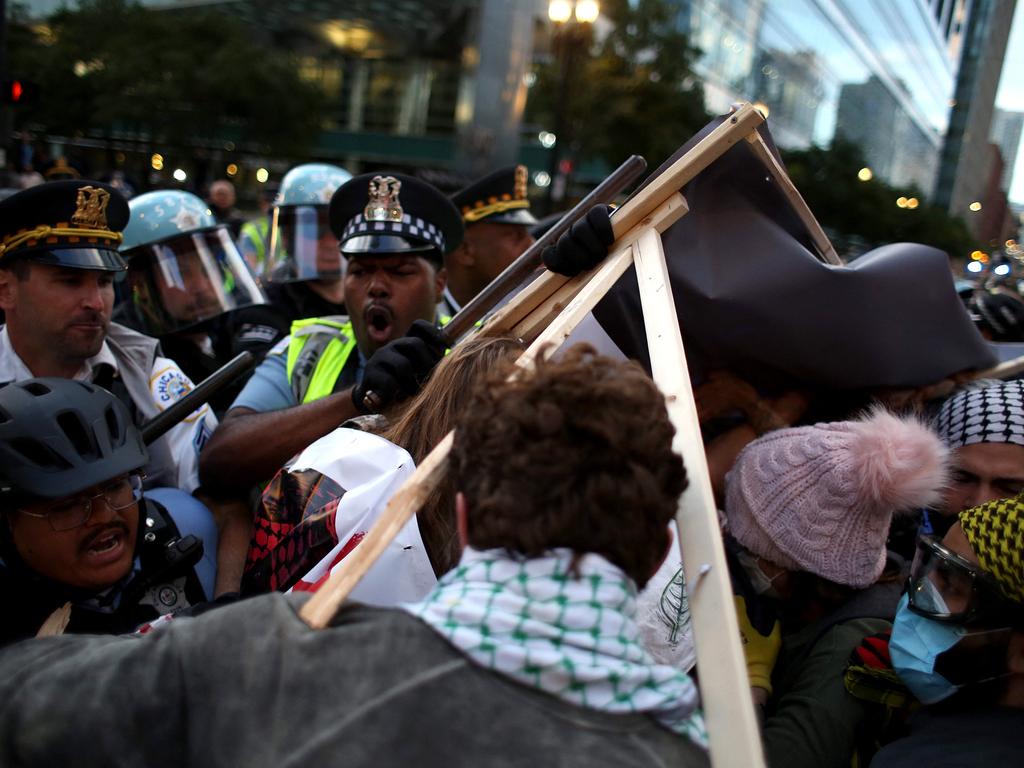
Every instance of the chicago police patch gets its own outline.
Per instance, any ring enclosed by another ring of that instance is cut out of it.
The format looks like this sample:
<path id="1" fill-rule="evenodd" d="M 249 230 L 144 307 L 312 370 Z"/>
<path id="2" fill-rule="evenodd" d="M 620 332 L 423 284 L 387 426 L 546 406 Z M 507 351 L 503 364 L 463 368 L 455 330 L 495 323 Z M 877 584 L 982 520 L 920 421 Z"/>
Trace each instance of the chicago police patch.
<path id="1" fill-rule="evenodd" d="M 150 384 L 152 397 L 158 408 L 162 411 L 182 398 L 193 388 L 193 384 L 183 372 L 176 366 L 168 366 L 156 372 L 151 378 Z M 185 421 L 192 423 L 208 409 L 204 405 L 191 414 Z"/>

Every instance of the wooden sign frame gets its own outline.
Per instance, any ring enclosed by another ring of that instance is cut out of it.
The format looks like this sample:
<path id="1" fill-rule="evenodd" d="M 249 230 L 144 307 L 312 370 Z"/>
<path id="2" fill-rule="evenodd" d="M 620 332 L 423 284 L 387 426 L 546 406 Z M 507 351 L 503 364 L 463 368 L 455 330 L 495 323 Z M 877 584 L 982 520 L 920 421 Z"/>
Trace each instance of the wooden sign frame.
<path id="1" fill-rule="evenodd" d="M 629 267 L 635 265 L 654 380 L 666 397 L 669 416 L 676 430 L 673 448 L 682 455 L 691 484 L 679 501 L 677 519 L 700 677 L 700 686 L 713 766 L 756 768 L 765 764 L 749 685 L 715 505 L 682 338 L 660 235 L 689 210 L 679 190 L 739 141 L 748 141 L 808 228 L 820 259 L 828 263 L 840 263 L 830 242 L 756 129 L 766 118 L 750 104 L 741 104 L 717 127 L 622 206 L 612 218 L 615 241 L 608 257 L 595 269 L 571 279 L 546 271 L 477 330 L 484 335 L 516 335 L 530 345 L 516 363 L 529 368 L 539 355 L 557 349 Z M 299 612 L 311 627 L 326 627 L 354 586 L 436 488 L 445 474 L 453 437 L 451 433 L 438 444 L 389 503 L 378 522 Z"/>

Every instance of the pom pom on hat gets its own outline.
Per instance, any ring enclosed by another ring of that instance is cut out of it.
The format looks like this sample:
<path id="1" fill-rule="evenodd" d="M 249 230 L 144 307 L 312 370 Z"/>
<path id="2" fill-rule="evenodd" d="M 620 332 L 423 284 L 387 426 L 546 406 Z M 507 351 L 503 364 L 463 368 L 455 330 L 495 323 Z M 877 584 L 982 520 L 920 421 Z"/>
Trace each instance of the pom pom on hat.
<path id="1" fill-rule="evenodd" d="M 910 511 L 936 503 L 947 480 L 948 451 L 936 435 L 917 419 L 896 416 L 879 407 L 861 419 L 774 431 L 749 444 L 741 453 L 727 479 L 726 515 L 731 533 L 746 549 L 790 570 L 807 571 L 834 582 L 858 588 L 872 585 L 884 568 L 889 527 L 893 513 Z"/>

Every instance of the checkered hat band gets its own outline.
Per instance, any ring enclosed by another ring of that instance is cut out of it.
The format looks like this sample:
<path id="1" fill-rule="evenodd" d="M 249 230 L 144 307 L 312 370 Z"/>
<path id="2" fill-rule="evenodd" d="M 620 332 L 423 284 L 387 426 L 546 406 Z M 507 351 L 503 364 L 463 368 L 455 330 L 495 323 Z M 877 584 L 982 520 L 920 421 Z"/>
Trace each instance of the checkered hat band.
<path id="1" fill-rule="evenodd" d="M 388 222 L 368 221 L 361 212 L 355 216 L 345 227 L 341 239 L 342 243 L 353 237 L 379 235 L 389 235 L 409 236 L 428 241 L 439 249 L 442 253 L 446 252 L 444 235 L 435 225 L 420 218 L 404 213 L 401 222 Z"/>
<path id="2" fill-rule="evenodd" d="M 1010 443 L 1024 446 L 1024 381 L 1014 380 L 993 385 L 963 390 L 949 398 L 942 406 L 936 424 L 939 435 L 949 447 L 955 448 L 978 443 Z"/>
<path id="3" fill-rule="evenodd" d="M 959 516 L 962 528 L 983 569 L 996 580 L 1005 596 L 1014 601 L 1024 603 L 1024 503 L 1021 496 L 1016 498 L 996 500 L 961 512 Z"/>

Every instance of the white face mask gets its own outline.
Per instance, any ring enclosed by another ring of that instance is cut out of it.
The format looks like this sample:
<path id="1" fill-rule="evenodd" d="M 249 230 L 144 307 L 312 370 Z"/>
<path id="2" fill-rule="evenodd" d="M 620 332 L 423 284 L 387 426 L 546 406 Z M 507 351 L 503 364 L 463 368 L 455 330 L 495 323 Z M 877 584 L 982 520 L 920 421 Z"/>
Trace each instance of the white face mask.
<path id="1" fill-rule="evenodd" d="M 743 550 L 739 550 L 736 554 L 739 561 L 747 575 L 756 594 L 774 599 L 780 599 L 780 595 L 773 585 L 774 580 L 780 577 L 786 571 L 781 571 L 774 576 L 769 578 L 758 563 L 756 557 Z"/>

